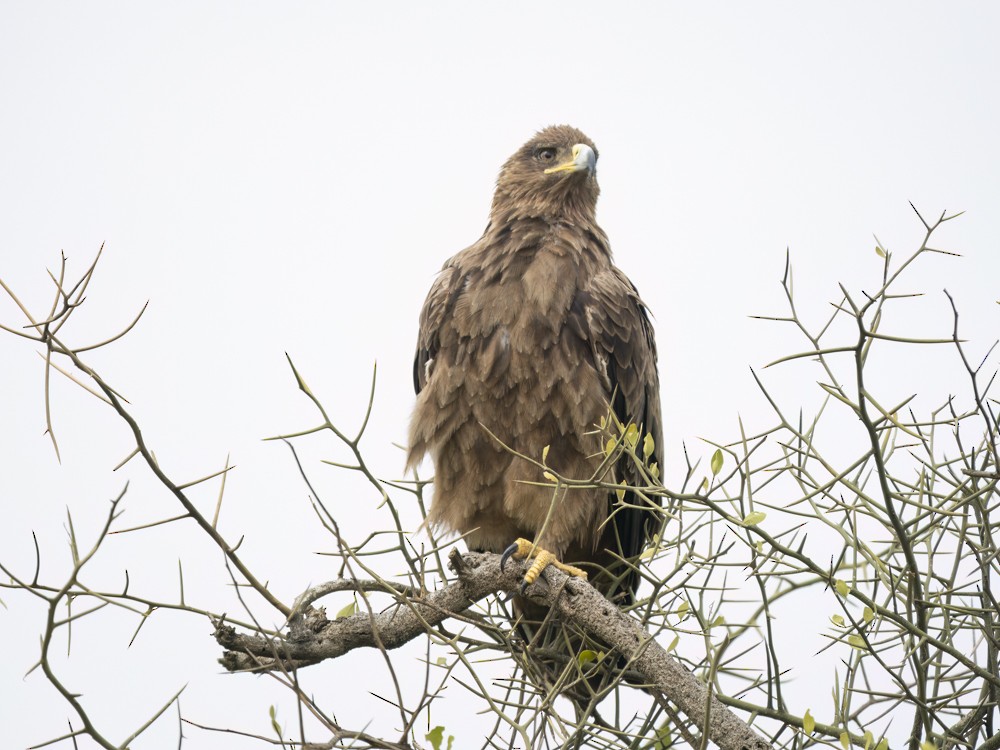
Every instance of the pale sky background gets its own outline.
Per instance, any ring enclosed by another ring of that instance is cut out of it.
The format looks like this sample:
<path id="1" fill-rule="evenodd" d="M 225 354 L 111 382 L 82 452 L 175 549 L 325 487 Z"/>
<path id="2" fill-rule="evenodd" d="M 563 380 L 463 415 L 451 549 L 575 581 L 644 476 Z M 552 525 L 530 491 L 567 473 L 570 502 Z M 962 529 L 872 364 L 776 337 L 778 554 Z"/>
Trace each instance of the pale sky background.
<path id="1" fill-rule="evenodd" d="M 332 546 L 315 522 L 286 448 L 260 439 L 315 422 L 284 361 L 287 350 L 337 423 L 353 430 L 363 412 L 373 362 L 380 373 L 366 448 L 380 476 L 398 477 L 412 402 L 411 363 L 419 305 L 443 260 L 477 239 L 484 226 L 500 163 L 541 126 L 566 122 L 583 129 L 599 146 L 600 218 L 621 267 L 633 278 L 654 314 L 661 357 L 668 485 L 680 478 L 682 441 L 697 458 L 711 452 L 698 438 L 732 439 L 739 413 L 753 430 L 772 422 L 748 369 L 802 348 L 789 332 L 747 316 L 784 312 L 779 280 L 790 247 L 803 317 L 813 323 L 825 317 L 840 281 L 853 290 L 874 287 L 880 270 L 873 233 L 900 258 L 918 246 L 923 232 L 907 201 L 926 213 L 968 211 L 942 231 L 939 244 L 964 258 L 929 257 L 908 277 L 911 290 L 926 292 L 894 330 L 911 335 L 948 336 L 952 322 L 943 287 L 954 293 L 972 352 L 980 356 L 1000 332 L 1000 7 L 989 3 L 687 3 L 168 3 L 1 3 L 0 12 L 0 275 L 41 318 L 48 308 L 61 249 L 78 275 L 105 242 L 101 266 L 65 339 L 80 346 L 116 332 L 150 299 L 145 317 L 126 339 L 88 359 L 129 401 L 164 469 L 181 482 L 218 470 L 232 456 L 222 527 L 283 600 L 334 574 L 330 558 L 314 555 Z M 129 435 L 107 407 L 62 378 L 53 383 L 52 404 L 62 464 L 44 434 L 43 366 L 29 342 L 0 334 L 0 560 L 31 578 L 34 530 L 42 549 L 42 579 L 61 584 L 70 565 L 65 530 L 67 507 L 82 538 L 90 542 L 110 499 L 131 479 L 122 525 L 135 525 L 178 512 L 138 465 L 110 471 L 130 451 Z M 265 678 L 221 675 L 207 622 L 158 611 L 127 649 L 137 618 L 104 613 L 77 624 L 71 657 L 56 668 L 118 742 L 185 684 L 184 715 L 197 721 L 269 734 L 267 708 L 281 700 L 282 721 L 292 722 L 291 703 Z M 127 567 L 133 590 L 175 599 L 178 559 L 183 559 L 189 602 L 221 610 L 231 600 L 216 550 L 189 528 L 176 525 L 109 540 L 85 579 L 95 587 L 121 588 Z M 17 749 L 64 733 L 72 713 L 38 673 L 23 677 L 36 660 L 44 610 L 30 597 L 4 592 L 0 623 L 6 651 L 0 671 L 0 745 Z M 396 717 L 354 680 L 374 670 L 371 652 L 313 669 L 306 686 L 350 726 L 388 734 Z M 357 541 L 382 522 L 365 487 L 313 462 L 311 472 L 348 534 Z M 937 402 L 960 388 L 948 351 L 899 362 L 884 384 Z M 790 408 L 816 405 L 815 370 L 765 372 Z M 176 747 L 177 717 L 170 713 L 133 747 Z M 188 728 L 185 748 L 247 747 L 253 743 Z M 458 735 L 466 715 L 436 705 L 434 719 Z M 830 674 L 798 676 L 828 703 Z M 18 308 L 1 298 L 0 323 L 23 325 Z M 324 437 L 307 458 L 339 456 Z M 803 654 L 823 643 L 805 627 Z M 215 485 L 196 496 L 211 507 Z"/>

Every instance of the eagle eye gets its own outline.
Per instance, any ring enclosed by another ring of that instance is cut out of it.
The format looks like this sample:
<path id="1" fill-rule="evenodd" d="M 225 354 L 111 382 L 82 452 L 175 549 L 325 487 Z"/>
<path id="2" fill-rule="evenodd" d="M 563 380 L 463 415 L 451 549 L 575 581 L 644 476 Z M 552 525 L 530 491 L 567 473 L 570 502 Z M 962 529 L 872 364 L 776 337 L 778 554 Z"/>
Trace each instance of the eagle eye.
<path id="1" fill-rule="evenodd" d="M 544 147 L 536 150 L 535 154 L 535 158 L 542 163 L 549 163 L 555 160 L 557 153 L 557 149 L 552 147 Z"/>

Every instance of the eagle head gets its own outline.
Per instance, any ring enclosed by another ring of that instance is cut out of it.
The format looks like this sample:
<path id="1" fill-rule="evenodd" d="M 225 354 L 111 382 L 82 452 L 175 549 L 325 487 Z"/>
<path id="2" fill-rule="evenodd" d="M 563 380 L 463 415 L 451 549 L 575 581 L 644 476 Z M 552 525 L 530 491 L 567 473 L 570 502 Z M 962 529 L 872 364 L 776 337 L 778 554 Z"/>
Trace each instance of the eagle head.
<path id="1" fill-rule="evenodd" d="M 520 215 L 551 219 L 572 218 L 578 214 L 580 219 L 593 220 L 599 189 L 596 177 L 597 150 L 593 143 L 584 133 L 568 125 L 549 126 L 538 132 L 505 162 L 498 178 L 492 213 L 501 213 L 509 217 Z"/>

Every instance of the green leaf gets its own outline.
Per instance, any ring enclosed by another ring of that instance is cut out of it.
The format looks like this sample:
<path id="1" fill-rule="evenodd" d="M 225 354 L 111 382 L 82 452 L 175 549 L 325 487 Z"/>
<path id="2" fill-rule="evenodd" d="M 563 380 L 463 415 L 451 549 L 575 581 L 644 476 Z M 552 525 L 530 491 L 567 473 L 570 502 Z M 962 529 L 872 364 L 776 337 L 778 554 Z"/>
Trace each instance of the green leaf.
<path id="1" fill-rule="evenodd" d="M 713 475 L 717 476 L 723 467 L 724 457 L 721 449 L 717 449 L 712 456 L 710 465 Z"/>
<path id="2" fill-rule="evenodd" d="M 870 731 L 866 730 L 863 736 L 864 742 L 865 742 L 864 746 L 864 750 L 868 750 L 874 740 L 873 735 Z"/>
<path id="3" fill-rule="evenodd" d="M 339 619 L 349 617 L 359 612 L 356 600 L 351 603 L 344 607 L 336 613 L 335 619 Z"/>
<path id="4" fill-rule="evenodd" d="M 834 583 L 835 583 L 835 588 L 838 594 L 843 597 L 847 597 L 850 591 L 850 586 L 840 579 L 836 579 Z"/>
<path id="5" fill-rule="evenodd" d="M 807 709 L 803 718 L 803 729 L 806 734 L 812 734 L 815 728 L 815 720 L 812 716 L 809 709 Z"/>
<path id="6" fill-rule="evenodd" d="M 870 623 L 874 618 L 874 614 L 871 608 L 865 605 L 863 612 L 863 618 L 866 624 Z"/>
<path id="7" fill-rule="evenodd" d="M 277 708 L 272 704 L 269 708 L 269 715 L 272 728 L 280 740 L 283 736 L 282 729 L 277 720 Z"/>
<path id="8" fill-rule="evenodd" d="M 743 526 L 755 526 L 761 523 L 766 517 L 766 513 L 758 511 L 753 511 L 746 516 L 743 520 Z"/>
<path id="9" fill-rule="evenodd" d="M 609 438 L 606 443 L 604 451 L 606 456 L 610 457 L 614 451 L 617 445 L 617 441 L 613 438 Z"/>
<path id="10" fill-rule="evenodd" d="M 725 624 L 725 618 L 720 613 L 711 624 L 709 628 L 720 626 Z"/>
<path id="11" fill-rule="evenodd" d="M 936 750 L 937 746 L 934 742 L 929 740 L 925 740 L 920 746 L 921 750 Z"/>
<path id="12" fill-rule="evenodd" d="M 834 625 L 841 628 L 845 627 L 845 620 L 843 616 L 836 614 L 830 618 Z"/>
<path id="13" fill-rule="evenodd" d="M 651 750 L 668 750 L 673 747 L 670 729 L 670 725 L 669 721 L 665 721 L 662 725 L 655 730 L 655 739 Z"/>
<path id="14" fill-rule="evenodd" d="M 643 454 L 645 459 L 648 459 L 653 453 L 655 449 L 655 442 L 653 437 L 651 434 L 647 433 L 644 438 L 643 443 Z"/>
<path id="15" fill-rule="evenodd" d="M 624 502 L 625 496 L 625 489 L 619 489 L 615 491 L 619 502 Z M 619 483 L 622 488 L 627 486 L 625 481 L 623 480 Z"/>
<path id="16" fill-rule="evenodd" d="M 624 435 L 625 444 L 631 449 L 635 448 L 638 442 L 638 428 L 634 423 L 630 423 L 626 429 Z"/>
<path id="17" fill-rule="evenodd" d="M 550 445 L 545 445 L 542 451 L 541 461 L 544 466 L 550 449 Z"/>
<path id="18" fill-rule="evenodd" d="M 434 750 L 441 750 L 442 744 L 444 737 L 444 728 L 442 725 L 438 725 L 425 735 L 425 737 L 431 744 Z"/>
<path id="19" fill-rule="evenodd" d="M 885 258 L 886 254 L 884 250 L 878 245 L 876 245 L 875 250 L 876 254 L 880 257 Z"/>
<path id="20" fill-rule="evenodd" d="M 441 656 L 436 659 L 436 665 L 439 666 L 443 666 L 441 667 L 447 666 L 447 660 L 445 657 Z"/>
<path id="21" fill-rule="evenodd" d="M 845 731 L 840 734 L 839 740 L 844 750 L 849 750 L 850 746 L 850 738 L 848 732 Z"/>
<path id="22" fill-rule="evenodd" d="M 658 465 L 655 461 L 654 463 L 650 464 L 649 468 L 651 476 L 655 479 L 659 479 L 659 469 Z"/>
<path id="23" fill-rule="evenodd" d="M 648 545 L 640 555 L 640 559 L 652 559 L 658 550 L 661 540 L 661 535 L 657 532 L 650 541 Z"/>
<path id="24" fill-rule="evenodd" d="M 849 635 L 847 641 L 851 646 L 860 650 L 866 650 L 867 647 L 865 641 L 861 636 L 857 635 Z"/>
<path id="25" fill-rule="evenodd" d="M 603 659 L 605 655 L 604 652 L 596 652 L 590 649 L 581 651 L 578 657 L 578 663 L 581 668 L 592 662 L 598 662 Z"/>
<path id="26" fill-rule="evenodd" d="M 883 737 L 880 741 L 876 747 L 876 750 L 889 750 L 889 747 L 888 743 L 887 738 Z"/>
<path id="27" fill-rule="evenodd" d="M 666 653 L 670 653 L 675 649 L 679 642 L 679 635 L 675 635 L 674 639 L 671 642 L 666 649 Z"/>
<path id="28" fill-rule="evenodd" d="M 681 602 L 676 611 L 676 613 L 682 621 L 686 616 L 689 609 L 689 604 L 686 600 Z"/>
<path id="29" fill-rule="evenodd" d="M 547 480 L 552 482 L 556 482 L 557 481 L 555 475 L 548 471 L 544 471 L 546 472 L 543 472 L 543 477 Z"/>

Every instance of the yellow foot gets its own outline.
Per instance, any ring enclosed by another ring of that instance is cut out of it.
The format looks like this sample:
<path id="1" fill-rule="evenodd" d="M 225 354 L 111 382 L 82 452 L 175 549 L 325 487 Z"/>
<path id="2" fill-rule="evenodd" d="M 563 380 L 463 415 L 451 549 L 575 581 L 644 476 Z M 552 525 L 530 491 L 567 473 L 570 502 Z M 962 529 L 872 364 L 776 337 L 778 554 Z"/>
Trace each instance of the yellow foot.
<path id="1" fill-rule="evenodd" d="M 533 584 L 541 573 L 547 566 L 552 565 L 569 575 L 587 579 L 587 572 L 574 566 L 565 564 L 558 560 L 552 552 L 535 546 L 533 542 L 518 537 L 502 554 L 500 565 L 502 571 L 507 561 L 511 556 L 520 559 L 527 559 L 534 556 L 532 564 L 525 574 L 520 590 L 523 594 L 528 585 Z"/>

